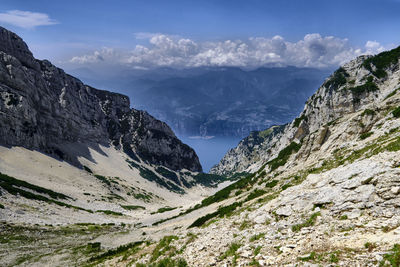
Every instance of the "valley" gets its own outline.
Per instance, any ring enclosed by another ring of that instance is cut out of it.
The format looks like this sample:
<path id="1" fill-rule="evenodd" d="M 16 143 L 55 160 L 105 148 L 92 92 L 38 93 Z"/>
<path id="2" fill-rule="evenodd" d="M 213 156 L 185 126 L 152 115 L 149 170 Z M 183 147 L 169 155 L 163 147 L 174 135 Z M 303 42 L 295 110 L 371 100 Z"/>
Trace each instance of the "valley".
<path id="1" fill-rule="evenodd" d="M 94 88 L 69 75 L 48 61 L 34 58 L 27 45 L 19 36 L 4 28 L 0 28 L 0 263 L 5 266 L 297 266 L 400 266 L 400 47 L 371 56 L 360 56 L 344 64 L 326 78 L 307 100 L 303 110 L 296 113 L 297 107 L 277 125 L 261 122 L 266 127 L 255 131 L 243 131 L 247 136 L 243 139 L 200 139 L 215 134 L 207 130 L 191 141 L 194 149 L 186 144 L 185 134 L 181 140 L 168 125 L 146 112 L 131 107 L 127 96 Z M 200 162 L 197 152 L 210 161 Z M 218 156 L 222 158 L 216 166 L 211 166 Z M 230 145 L 234 147 L 222 156 Z"/>

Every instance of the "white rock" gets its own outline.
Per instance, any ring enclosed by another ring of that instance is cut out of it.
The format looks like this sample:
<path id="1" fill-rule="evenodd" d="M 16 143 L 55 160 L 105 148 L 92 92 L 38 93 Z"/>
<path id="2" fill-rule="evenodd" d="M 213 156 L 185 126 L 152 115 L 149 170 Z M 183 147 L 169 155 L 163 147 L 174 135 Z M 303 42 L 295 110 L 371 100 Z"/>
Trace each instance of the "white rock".
<path id="1" fill-rule="evenodd" d="M 280 216 L 285 216 L 287 217 L 291 215 L 292 214 L 292 210 L 289 206 L 285 206 L 280 208 L 279 207 L 276 211 L 276 214 Z"/>
<path id="2" fill-rule="evenodd" d="M 395 186 L 391 188 L 391 192 L 396 195 L 400 193 L 400 187 L 399 186 Z"/>

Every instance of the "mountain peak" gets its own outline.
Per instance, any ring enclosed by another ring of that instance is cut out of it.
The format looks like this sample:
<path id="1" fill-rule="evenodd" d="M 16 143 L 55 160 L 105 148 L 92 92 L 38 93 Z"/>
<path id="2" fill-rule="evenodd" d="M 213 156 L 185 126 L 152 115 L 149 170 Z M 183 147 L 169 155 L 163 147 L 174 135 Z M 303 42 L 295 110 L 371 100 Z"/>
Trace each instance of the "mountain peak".
<path id="1" fill-rule="evenodd" d="M 26 43 L 16 34 L 0 26 L 0 50 L 7 54 L 11 55 L 18 59 L 21 63 L 27 67 L 32 68 L 38 70 L 40 66 L 33 56 L 32 52 L 29 49 Z"/>

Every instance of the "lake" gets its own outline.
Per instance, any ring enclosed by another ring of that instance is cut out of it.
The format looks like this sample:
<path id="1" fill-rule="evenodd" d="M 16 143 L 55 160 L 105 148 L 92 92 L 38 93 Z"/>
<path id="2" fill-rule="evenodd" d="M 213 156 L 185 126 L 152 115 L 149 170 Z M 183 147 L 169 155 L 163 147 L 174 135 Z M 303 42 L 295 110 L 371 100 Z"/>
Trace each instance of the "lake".
<path id="1" fill-rule="evenodd" d="M 198 137 L 178 136 L 179 139 L 186 144 L 192 147 L 196 152 L 200 160 L 204 172 L 209 172 L 212 166 L 216 165 L 228 151 L 228 150 L 237 146 L 241 139 L 240 137 Z"/>

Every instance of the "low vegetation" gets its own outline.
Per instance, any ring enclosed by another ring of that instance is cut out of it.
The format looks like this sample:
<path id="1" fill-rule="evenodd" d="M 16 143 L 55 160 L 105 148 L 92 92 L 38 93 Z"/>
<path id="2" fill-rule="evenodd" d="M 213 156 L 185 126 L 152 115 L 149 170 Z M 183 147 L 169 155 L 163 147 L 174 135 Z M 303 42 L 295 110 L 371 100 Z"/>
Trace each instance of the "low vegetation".
<path id="1" fill-rule="evenodd" d="M 373 116 L 377 113 L 373 110 L 369 109 L 365 109 L 361 115 L 362 116 Z"/>
<path id="2" fill-rule="evenodd" d="M 159 208 L 156 212 L 152 212 L 151 214 L 162 213 L 173 210 L 177 209 L 177 207 L 161 207 L 163 208 Z"/>
<path id="3" fill-rule="evenodd" d="M 380 262 L 380 266 L 384 266 L 399 267 L 400 265 L 400 244 L 395 244 L 389 253 L 388 253 L 383 256 L 384 260 Z"/>
<path id="4" fill-rule="evenodd" d="M 354 95 L 358 97 L 359 96 L 365 93 L 370 92 L 378 91 L 379 89 L 375 83 L 373 81 L 373 77 L 371 76 L 369 76 L 367 82 L 362 85 L 354 87 L 349 88 L 349 89 L 353 94 Z"/>
<path id="5" fill-rule="evenodd" d="M 349 75 L 344 68 L 341 67 L 335 71 L 332 77 L 325 82 L 325 87 L 328 88 L 332 87 L 336 89 L 343 85 L 345 85 L 347 80 L 345 79 L 350 76 Z"/>
<path id="6" fill-rule="evenodd" d="M 371 136 L 372 134 L 373 136 L 373 132 L 371 131 L 369 132 L 367 132 L 360 134 L 360 139 L 363 140 Z"/>
<path id="7" fill-rule="evenodd" d="M 199 218 L 192 223 L 189 227 L 190 228 L 194 227 L 198 227 L 202 226 L 209 220 L 216 217 L 220 217 L 221 218 L 225 216 L 230 216 L 236 208 L 242 206 L 243 203 L 241 202 L 236 202 L 232 204 L 227 206 L 219 207 L 218 210 L 212 213 L 211 213 Z"/>
<path id="8" fill-rule="evenodd" d="M 137 205 L 119 205 L 126 210 L 137 210 L 142 209 L 140 210 L 145 210 L 145 207 Z"/>
<path id="9" fill-rule="evenodd" d="M 398 107 L 394 110 L 393 109 L 392 113 L 395 118 L 400 118 L 400 106 Z"/>
<path id="10" fill-rule="evenodd" d="M 122 213 L 109 210 L 98 210 L 95 212 L 105 213 L 103 214 L 110 215 L 119 216 L 123 216 L 123 215 Z"/>
<path id="11" fill-rule="evenodd" d="M 237 251 L 241 246 L 241 244 L 239 243 L 231 243 L 229 247 L 225 253 L 220 256 L 221 261 L 222 260 L 227 258 L 228 257 L 233 256 L 233 265 L 235 265 L 237 257 Z"/>
<path id="12" fill-rule="evenodd" d="M 315 225 L 315 224 L 317 217 L 321 215 L 320 211 L 315 213 L 313 213 L 305 222 L 298 224 L 292 226 L 292 230 L 293 232 L 297 232 L 301 230 L 301 229 L 305 227 L 309 227 Z"/>
<path id="13" fill-rule="evenodd" d="M 128 251 L 130 251 L 136 249 L 144 242 L 140 241 L 137 241 L 139 242 L 135 242 L 120 246 L 114 249 L 109 250 L 99 255 L 93 257 L 89 259 L 89 262 L 100 262 L 113 257 L 118 256 Z"/>
<path id="14" fill-rule="evenodd" d="M 272 160 L 267 163 L 270 167 L 271 171 L 275 170 L 276 169 L 281 166 L 284 166 L 291 155 L 291 154 L 295 153 L 299 151 L 302 145 L 295 142 L 293 142 L 288 145 L 288 146 L 281 150 L 276 158 Z"/>
<path id="15" fill-rule="evenodd" d="M 397 63 L 399 58 L 400 58 L 400 47 L 396 47 L 398 48 L 392 49 L 393 50 L 383 52 L 375 56 L 369 58 L 364 61 L 362 65 L 367 69 L 373 73 L 376 77 L 380 78 L 384 78 L 388 75 L 387 74 L 386 70 L 392 65 Z M 375 66 L 375 68 L 372 67 Z"/>
<path id="16" fill-rule="evenodd" d="M 293 125 L 295 127 L 299 127 L 300 123 L 304 120 L 306 121 L 308 120 L 307 115 L 306 117 L 303 113 L 303 115 L 295 119 Z"/>

